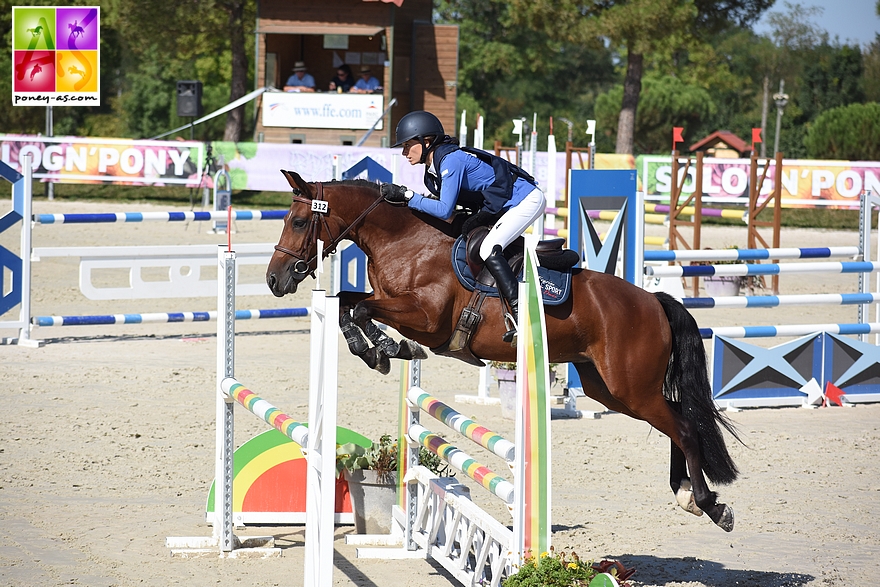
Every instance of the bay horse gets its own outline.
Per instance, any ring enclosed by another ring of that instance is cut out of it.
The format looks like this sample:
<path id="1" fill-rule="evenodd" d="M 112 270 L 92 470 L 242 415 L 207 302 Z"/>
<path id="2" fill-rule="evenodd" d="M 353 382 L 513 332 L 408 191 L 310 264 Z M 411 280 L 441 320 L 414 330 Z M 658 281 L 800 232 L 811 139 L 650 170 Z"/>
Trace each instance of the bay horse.
<path id="1" fill-rule="evenodd" d="M 706 512 L 713 522 L 729 533 L 734 527 L 733 509 L 718 500 L 706 482 L 729 485 L 739 475 L 723 439 L 722 427 L 739 440 L 733 424 L 716 409 L 709 386 L 705 349 L 695 320 L 679 301 L 664 293 L 652 294 L 613 275 L 574 268 L 571 295 L 565 303 L 545 307 L 549 362 L 574 363 L 586 394 L 611 410 L 645 421 L 671 439 L 670 485 L 680 506 L 696 516 Z M 390 368 L 389 358 L 426 358 L 421 346 L 440 348 L 451 338 L 458 319 L 472 294 L 460 284 L 451 266 L 451 250 L 457 234 L 451 223 L 383 201 L 378 185 L 361 180 L 308 184 L 296 172 L 282 171 L 293 190 L 292 203 L 286 215 L 280 240 L 267 268 L 267 284 L 276 297 L 294 292 L 307 275 L 313 275 L 318 263 L 317 239 L 326 242 L 325 257 L 345 238 L 354 242 L 366 253 L 372 294 L 340 292 L 340 324 L 350 350 L 372 367 L 386 374 Z M 501 310 L 488 301 L 469 348 L 475 357 L 488 360 L 515 361 L 515 348 L 501 340 L 506 329 Z M 386 324 L 408 339 L 398 343 L 382 332 L 372 320 Z"/>

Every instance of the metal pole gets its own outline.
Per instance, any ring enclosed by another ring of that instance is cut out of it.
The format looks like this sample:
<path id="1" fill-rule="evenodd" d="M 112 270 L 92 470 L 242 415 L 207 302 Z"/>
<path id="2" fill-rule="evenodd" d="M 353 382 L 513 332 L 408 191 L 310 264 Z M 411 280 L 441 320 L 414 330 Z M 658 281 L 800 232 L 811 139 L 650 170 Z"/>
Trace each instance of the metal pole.
<path id="1" fill-rule="evenodd" d="M 47 106 L 46 119 L 46 136 L 50 137 L 54 136 L 53 106 Z M 47 200 L 54 200 L 54 183 L 50 181 L 47 181 L 46 186 L 46 192 Z"/>
<path id="2" fill-rule="evenodd" d="M 783 110 L 787 103 L 789 96 L 783 92 L 785 83 L 783 78 L 780 83 L 779 93 L 775 94 L 773 97 L 777 107 L 776 130 L 774 140 L 774 153 L 779 153 L 779 144 L 781 121 Z"/>

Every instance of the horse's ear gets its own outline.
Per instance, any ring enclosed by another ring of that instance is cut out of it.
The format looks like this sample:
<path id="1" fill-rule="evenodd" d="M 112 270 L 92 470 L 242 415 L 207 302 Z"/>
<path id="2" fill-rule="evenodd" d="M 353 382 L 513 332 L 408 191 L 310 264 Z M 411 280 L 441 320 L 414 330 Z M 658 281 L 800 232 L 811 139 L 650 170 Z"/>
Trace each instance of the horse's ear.
<path id="1" fill-rule="evenodd" d="M 280 170 L 287 180 L 291 188 L 302 193 L 311 194 L 311 190 L 309 189 L 308 185 L 301 177 L 298 173 L 292 171 Z"/>

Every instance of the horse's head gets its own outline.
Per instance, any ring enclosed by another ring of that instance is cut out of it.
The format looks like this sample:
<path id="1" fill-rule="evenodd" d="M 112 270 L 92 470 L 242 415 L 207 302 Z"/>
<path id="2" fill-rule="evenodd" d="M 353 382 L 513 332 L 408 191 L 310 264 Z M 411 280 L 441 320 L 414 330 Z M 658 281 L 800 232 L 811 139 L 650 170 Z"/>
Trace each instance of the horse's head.
<path id="1" fill-rule="evenodd" d="M 275 296 L 280 297 L 296 291 L 299 284 L 307 275 L 312 275 L 322 259 L 318 258 L 317 241 L 322 240 L 324 244 L 322 258 L 333 252 L 341 240 L 349 235 L 353 228 L 373 209 L 383 201 L 376 186 L 370 186 L 369 194 L 371 203 L 365 210 L 360 202 L 351 197 L 333 198 L 333 192 L 345 189 L 344 185 L 334 182 L 326 187 L 320 183 L 307 183 L 295 172 L 282 170 L 293 191 L 291 207 L 285 218 L 282 233 L 268 266 L 266 277 L 268 286 Z"/>

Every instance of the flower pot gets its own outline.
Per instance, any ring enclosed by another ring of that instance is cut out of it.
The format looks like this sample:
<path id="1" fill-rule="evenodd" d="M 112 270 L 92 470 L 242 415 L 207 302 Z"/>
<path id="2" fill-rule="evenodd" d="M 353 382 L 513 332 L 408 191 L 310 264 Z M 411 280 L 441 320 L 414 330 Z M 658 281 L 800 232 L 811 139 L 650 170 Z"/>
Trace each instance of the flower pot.
<path id="1" fill-rule="evenodd" d="M 392 526 L 392 509 L 396 502 L 397 496 L 397 472 L 393 472 L 388 475 L 379 476 L 375 470 L 359 470 L 353 471 L 345 470 L 343 474 L 348 484 L 354 517 L 356 533 L 361 534 L 390 534 Z"/>
<path id="2" fill-rule="evenodd" d="M 498 389 L 500 401 L 502 417 L 509 419 L 515 419 L 517 410 L 516 401 L 516 370 L 495 369 L 495 377 L 498 383 Z"/>
<path id="3" fill-rule="evenodd" d="M 740 293 L 742 280 L 741 276 L 707 276 L 703 278 L 707 295 L 713 297 L 736 296 Z"/>

